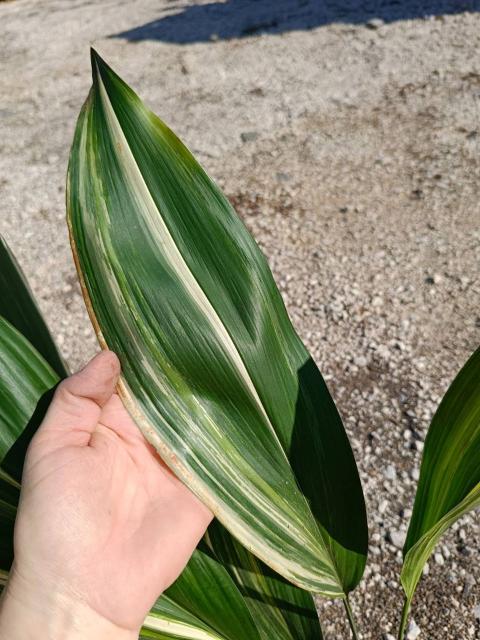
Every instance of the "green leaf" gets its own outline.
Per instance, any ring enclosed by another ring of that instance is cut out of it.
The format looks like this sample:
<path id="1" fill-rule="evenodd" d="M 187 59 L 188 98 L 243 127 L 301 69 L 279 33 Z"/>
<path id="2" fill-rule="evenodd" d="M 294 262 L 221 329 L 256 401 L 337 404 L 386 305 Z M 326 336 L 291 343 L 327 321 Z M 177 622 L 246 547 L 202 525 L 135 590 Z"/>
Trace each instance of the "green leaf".
<path id="1" fill-rule="evenodd" d="M 260 640 L 256 625 L 240 591 L 226 569 L 216 556 L 204 541 L 194 553 L 187 566 L 175 583 L 166 592 L 167 597 L 204 622 L 213 631 L 228 640 L 241 640 L 245 639 Z"/>
<path id="2" fill-rule="evenodd" d="M 66 366 L 56 346 L 29 287 L 25 277 L 19 265 L 4 239 L 0 235 L 0 315 L 7 319 L 19 332 L 23 334 L 47 361 L 60 377 L 64 377 L 68 375 Z"/>
<path id="3" fill-rule="evenodd" d="M 321 640 L 322 636 L 317 613 L 312 596 L 309 592 L 299 589 L 274 572 L 235 540 L 218 521 L 213 521 L 205 537 L 205 542 L 218 559 L 227 569 L 245 600 L 260 633 L 262 640 L 291 640 L 296 638 L 304 640 Z"/>
<path id="4" fill-rule="evenodd" d="M 214 521 L 180 577 L 157 602 L 145 624 L 143 637 L 164 637 L 150 634 L 162 632 L 166 637 L 205 638 L 232 640 L 269 640 L 273 637 L 277 640 L 322 640 L 322 635 L 318 617 L 311 594 L 292 585 L 276 574 L 239 544 L 218 521 Z"/>
<path id="5" fill-rule="evenodd" d="M 299 586 L 329 596 L 342 597 L 360 581 L 366 559 L 367 537 L 365 507 L 356 465 L 339 415 L 318 369 L 292 327 L 265 258 L 221 192 L 178 139 L 96 54 L 92 54 L 94 84 L 79 118 L 69 164 L 67 206 L 73 249 L 88 309 L 100 342 L 119 354 L 123 372 L 119 388 L 122 399 L 135 421 L 175 473 L 209 506 L 223 524 L 249 549 L 277 572 Z"/>
<path id="6" fill-rule="evenodd" d="M 43 407 L 42 398 L 46 397 L 59 378 L 56 374 L 24 336 L 19 333 L 8 321 L 0 316 L 0 497 L 0 571 L 8 571 L 13 558 L 13 529 L 18 501 L 21 475 L 26 448 L 25 435 L 36 428 L 44 414 L 38 409 Z"/>
<path id="7" fill-rule="evenodd" d="M 401 581 L 407 597 L 406 613 L 413 596 L 424 566 L 443 533 L 466 512 L 480 506 L 480 347 L 471 357 L 451 384 L 434 416 L 426 438 L 417 492 L 404 550 L 404 563 L 401 575 Z"/>
<path id="8" fill-rule="evenodd" d="M 141 638 L 155 638 L 160 640 L 164 638 L 186 638 L 194 640 L 229 640 L 229 636 L 220 635 L 200 619 L 168 597 L 167 595 L 163 595 L 156 603 L 147 617 L 144 623 L 141 633 Z M 219 603 L 217 600 L 217 609 L 221 612 L 223 603 L 219 607 Z M 253 638 L 258 637 L 254 634 Z"/>
<path id="9" fill-rule="evenodd" d="M 49 402 L 50 393 L 58 381 L 58 376 L 28 340 L 4 318 L 0 317 L 0 396 L 1 400 L 0 405 L 0 476 L 15 486 L 20 482 L 24 456 L 28 442 L 41 421 Z"/>

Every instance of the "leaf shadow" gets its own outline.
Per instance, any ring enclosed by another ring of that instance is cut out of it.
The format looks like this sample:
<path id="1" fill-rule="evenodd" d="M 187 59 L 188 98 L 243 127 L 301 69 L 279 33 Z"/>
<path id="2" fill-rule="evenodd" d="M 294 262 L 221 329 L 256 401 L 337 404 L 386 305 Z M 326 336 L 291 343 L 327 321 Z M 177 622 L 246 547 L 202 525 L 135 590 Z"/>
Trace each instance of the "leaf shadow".
<path id="1" fill-rule="evenodd" d="M 57 383 L 54 387 L 47 391 L 40 397 L 33 413 L 21 434 L 10 448 L 0 463 L 0 467 L 15 480 L 20 484 L 21 480 L 26 452 L 31 441 L 42 421 L 51 402 L 56 389 L 59 383 Z"/>
<path id="2" fill-rule="evenodd" d="M 314 360 L 310 357 L 298 371 L 298 392 L 293 430 L 288 457 L 299 486 L 306 498 L 318 522 L 335 541 L 344 548 L 365 556 L 368 548 L 368 538 L 365 503 L 357 468 L 348 437 L 343 427 L 340 416 L 326 384 Z"/>

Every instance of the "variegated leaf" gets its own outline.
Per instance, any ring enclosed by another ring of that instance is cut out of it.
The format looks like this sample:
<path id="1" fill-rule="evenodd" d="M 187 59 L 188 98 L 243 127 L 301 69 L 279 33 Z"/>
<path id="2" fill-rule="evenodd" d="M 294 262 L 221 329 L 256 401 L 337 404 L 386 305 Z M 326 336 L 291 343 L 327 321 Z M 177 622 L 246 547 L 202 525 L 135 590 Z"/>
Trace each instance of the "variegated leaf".
<path id="1" fill-rule="evenodd" d="M 80 115 L 70 158 L 67 203 L 72 245 L 90 315 L 101 343 L 119 354 L 123 371 L 119 391 L 129 412 L 169 466 L 209 506 L 218 518 L 244 545 L 276 571 L 299 586 L 328 596 L 343 597 L 360 580 L 366 559 L 367 533 L 364 501 L 355 462 L 339 415 L 318 369 L 292 327 L 265 259 L 226 199 L 176 136 L 149 110 L 120 78 L 93 52 L 93 87 Z"/>
<path id="2" fill-rule="evenodd" d="M 424 566 L 443 533 L 464 514 L 480 505 L 480 347 L 471 357 L 451 384 L 435 414 L 426 437 L 416 498 L 404 550 L 404 561 L 401 578 L 406 597 L 402 623 L 405 628 L 409 607 Z"/>
<path id="3" fill-rule="evenodd" d="M 25 277 L 17 261 L 4 239 L 0 236 L 0 315 L 10 322 L 16 329 L 22 333 L 47 361 L 60 378 L 68 375 L 67 368 L 44 320 Z"/>
<path id="4" fill-rule="evenodd" d="M 58 376 L 27 339 L 21 334 L 6 320 L 0 316 L 0 441 L 0 477 L 17 486 L 20 481 L 24 456 L 29 439 L 38 426 L 48 406 L 48 395 L 58 381 Z"/>
<path id="5" fill-rule="evenodd" d="M 274 572 L 235 540 L 218 521 L 214 521 L 208 529 L 204 542 L 221 563 L 227 569 L 242 595 L 256 623 L 262 640 L 287 640 L 295 638 L 306 640 L 321 640 L 322 636 L 317 613 L 310 593 L 296 587 Z"/>

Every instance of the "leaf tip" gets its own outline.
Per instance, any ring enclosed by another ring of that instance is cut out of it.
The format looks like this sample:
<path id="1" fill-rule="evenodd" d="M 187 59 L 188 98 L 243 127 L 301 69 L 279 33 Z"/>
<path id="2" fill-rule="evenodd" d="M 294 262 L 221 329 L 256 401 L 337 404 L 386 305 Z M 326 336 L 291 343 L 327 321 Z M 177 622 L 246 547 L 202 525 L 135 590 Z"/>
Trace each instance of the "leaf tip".
<path id="1" fill-rule="evenodd" d="M 95 49 L 91 46 L 90 51 L 91 66 L 92 72 L 92 76 L 94 84 L 95 84 L 99 76 L 103 76 L 107 72 L 109 71 L 109 67 L 107 64 Z"/>

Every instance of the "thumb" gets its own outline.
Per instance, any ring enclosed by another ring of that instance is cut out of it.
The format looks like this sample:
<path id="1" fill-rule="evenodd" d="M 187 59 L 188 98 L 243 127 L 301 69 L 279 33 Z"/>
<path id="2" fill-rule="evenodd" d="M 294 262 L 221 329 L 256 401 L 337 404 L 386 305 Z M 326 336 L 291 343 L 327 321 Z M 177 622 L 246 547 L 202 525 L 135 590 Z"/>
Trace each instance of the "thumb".
<path id="1" fill-rule="evenodd" d="M 44 443 L 49 442 L 56 448 L 60 446 L 73 445 L 86 446 L 89 442 L 91 435 L 99 420 L 102 409 L 114 393 L 115 387 L 120 371 L 120 364 L 116 355 L 110 351 L 103 351 L 92 359 L 82 370 L 66 379 L 58 386 L 43 422 L 37 433 L 36 438 L 41 439 Z"/>

